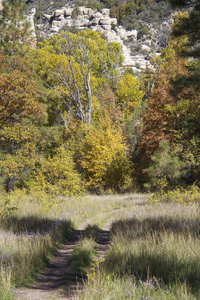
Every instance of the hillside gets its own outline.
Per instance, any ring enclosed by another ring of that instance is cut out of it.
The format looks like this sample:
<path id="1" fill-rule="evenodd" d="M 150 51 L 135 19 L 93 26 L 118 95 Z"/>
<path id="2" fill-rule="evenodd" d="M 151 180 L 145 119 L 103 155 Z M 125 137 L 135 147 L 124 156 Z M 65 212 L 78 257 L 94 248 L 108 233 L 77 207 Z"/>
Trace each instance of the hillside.
<path id="1" fill-rule="evenodd" d="M 36 0 L 28 4 L 28 9 L 36 8 L 35 18 L 36 30 L 38 41 L 41 41 L 62 30 L 73 30 L 74 27 L 78 29 L 82 28 L 91 28 L 96 31 L 101 31 L 108 41 L 112 41 L 120 43 L 123 47 L 123 52 L 125 59 L 124 65 L 128 67 L 132 67 L 134 72 L 138 73 L 149 64 L 149 60 L 162 50 L 167 44 L 173 21 L 173 11 L 168 1 L 137 1 L 137 5 L 132 1 L 123 2 L 117 1 L 104 1 L 100 2 L 96 1 L 72 1 L 62 2 L 38 1 Z M 104 20 L 103 26 L 99 26 L 98 20 L 108 18 L 110 20 Z M 83 10 L 85 6 L 90 10 L 89 14 Z M 109 12 L 105 12 L 105 8 L 109 8 Z M 103 16 L 99 15 L 104 9 Z"/>
<path id="2" fill-rule="evenodd" d="M 118 21 L 118 25 L 124 26 L 127 30 L 131 30 L 136 29 L 138 32 L 138 40 L 149 35 L 149 38 L 153 33 L 152 28 L 157 29 L 160 25 L 160 24 L 168 20 L 173 12 L 168 0 L 154 1 L 147 0 L 129 1 L 96 1 L 49 1 L 35 0 L 29 2 L 28 7 L 36 7 L 35 23 L 42 23 L 43 14 L 52 14 L 55 10 L 60 8 L 64 6 L 84 6 L 99 11 L 103 8 L 109 8 L 111 11 L 111 17 L 115 17 Z M 158 44 L 162 47 L 165 46 L 166 36 L 168 33 L 167 28 L 162 27 L 159 34 L 163 36 L 156 38 L 160 40 Z"/>

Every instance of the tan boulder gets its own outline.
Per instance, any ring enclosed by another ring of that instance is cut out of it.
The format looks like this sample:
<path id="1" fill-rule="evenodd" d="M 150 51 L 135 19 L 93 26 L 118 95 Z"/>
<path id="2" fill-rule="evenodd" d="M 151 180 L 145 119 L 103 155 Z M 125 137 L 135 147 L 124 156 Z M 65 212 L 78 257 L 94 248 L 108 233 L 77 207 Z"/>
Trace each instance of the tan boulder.
<path id="1" fill-rule="evenodd" d="M 96 17 L 94 18 L 93 19 L 89 21 L 89 26 L 95 26 L 99 24 L 100 19 Z"/>
<path id="2" fill-rule="evenodd" d="M 103 18 L 99 20 L 100 25 L 111 25 L 111 19 L 109 18 Z"/>
<path id="3" fill-rule="evenodd" d="M 91 8 L 87 8 L 82 6 L 80 7 L 79 8 L 81 15 L 86 15 L 91 16 L 93 14 L 93 10 Z"/>
<path id="4" fill-rule="evenodd" d="M 111 24 L 115 25 L 119 24 L 117 22 L 117 18 L 110 18 L 111 22 Z"/>
<path id="5" fill-rule="evenodd" d="M 111 30 L 111 25 L 101 25 L 101 26 L 104 30 L 109 31 Z"/>
<path id="6" fill-rule="evenodd" d="M 110 13 L 110 9 L 105 8 L 101 10 L 102 15 L 107 16 L 105 17 L 109 17 Z"/>
<path id="7" fill-rule="evenodd" d="M 73 11 L 73 8 L 64 7 L 62 8 L 64 12 L 64 16 L 66 17 L 67 16 L 71 16 Z"/>
<path id="8" fill-rule="evenodd" d="M 0 10 L 4 9 L 3 8 L 3 4 L 2 6 L 3 3 L 3 0 L 0 0 Z"/>

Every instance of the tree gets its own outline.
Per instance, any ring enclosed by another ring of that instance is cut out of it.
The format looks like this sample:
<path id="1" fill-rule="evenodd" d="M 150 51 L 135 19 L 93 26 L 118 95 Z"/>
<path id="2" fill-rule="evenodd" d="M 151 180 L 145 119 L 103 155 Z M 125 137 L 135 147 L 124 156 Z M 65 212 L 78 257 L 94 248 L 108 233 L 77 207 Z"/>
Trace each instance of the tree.
<path id="1" fill-rule="evenodd" d="M 62 32 L 61 34 L 51 37 L 48 41 L 44 41 L 40 46 L 39 52 L 40 56 L 39 67 L 39 71 L 42 76 L 51 90 L 51 93 L 58 109 L 61 113 L 66 112 L 84 123 L 91 123 L 92 115 L 92 108 L 95 103 L 95 90 L 99 81 L 109 77 L 114 83 L 118 68 L 122 63 L 121 47 L 113 42 L 109 45 L 102 39 L 100 34 L 90 30 L 86 31 L 81 31 L 76 35 L 69 32 Z"/>
<path id="2" fill-rule="evenodd" d="M 92 124 L 84 124 L 81 122 L 74 122 L 74 120 L 67 120 L 64 138 L 66 143 L 72 151 L 78 172 L 82 175 L 85 187 L 91 191 L 96 192 L 102 192 L 105 190 L 121 191 L 131 187 L 132 185 L 132 169 L 126 142 L 124 135 L 125 128 L 123 116 L 120 108 L 117 104 L 117 97 L 111 85 L 105 83 L 98 91 L 98 104 L 93 113 L 93 120 Z"/>
<path id="3" fill-rule="evenodd" d="M 30 43 L 30 25 L 25 14 L 25 1 L 21 0 L 4 0 L 3 3 L 3 8 L 0 12 L 0 29 L 1 27 L 0 36 L 0 52 L 2 53 L 11 55 L 17 51 L 26 43 Z"/>
<path id="4" fill-rule="evenodd" d="M 45 118 L 45 106 L 41 101 L 44 94 L 36 74 L 35 75 L 33 67 L 26 57 L 24 61 L 20 56 L 12 56 L 12 58 L 0 55 L 0 93 L 1 97 L 0 108 L 0 143 L 1 165 L 1 172 L 6 178 L 6 191 L 9 193 L 13 185 L 13 180 L 19 173 L 28 168 L 32 168 L 37 158 L 36 146 L 38 141 L 39 135 L 38 125 L 41 125 Z"/>
<path id="5" fill-rule="evenodd" d="M 111 12 L 111 13 L 113 17 L 117 18 L 118 24 L 122 24 L 123 21 L 126 17 L 126 3 L 122 2 L 124 3 L 117 3 L 117 5 L 112 7 Z"/>
<path id="6" fill-rule="evenodd" d="M 157 151 L 160 142 L 164 140 L 168 141 L 174 154 L 178 155 L 182 163 L 183 168 L 186 172 L 186 176 L 185 178 L 188 182 L 197 180 L 198 172 L 199 140 L 199 104 L 199 95 L 196 91 L 195 87 L 191 86 L 185 85 L 183 78 L 189 76 L 192 72 L 187 68 L 188 64 L 188 60 L 177 54 L 172 44 L 163 53 L 163 61 L 160 67 L 160 72 L 154 87 L 147 99 L 145 100 L 147 107 L 143 117 L 143 126 L 141 147 L 145 152 L 145 165 L 148 166 L 151 162 L 152 155 Z"/>
<path id="7" fill-rule="evenodd" d="M 77 18 L 80 13 L 80 9 L 78 5 L 79 4 L 76 4 L 72 12 L 72 17 L 71 15 L 72 19 L 77 19 Z"/>
<path id="8" fill-rule="evenodd" d="M 163 140 L 159 144 L 158 150 L 154 152 L 153 156 L 152 157 L 152 164 L 148 169 L 147 171 L 149 179 L 150 184 L 146 184 L 146 187 L 150 187 L 156 189 L 162 189 L 160 188 L 176 185 L 182 174 L 181 171 L 181 162 L 178 157 L 179 156 L 174 155 L 167 141 Z"/>
<path id="9" fill-rule="evenodd" d="M 195 1 L 190 0 L 186 1 L 181 1 L 178 4 L 176 0 L 171 2 L 176 6 L 187 8 L 185 12 L 180 13 L 175 16 L 175 20 L 172 33 L 173 37 L 177 38 L 183 37 L 183 36 L 187 37 L 187 42 L 186 47 L 182 48 L 181 55 L 192 58 L 188 67 L 193 72 L 188 77 L 182 78 L 188 86 L 192 85 L 196 87 L 197 92 L 199 91 L 200 69 L 200 43 L 199 45 L 200 37 L 200 1 Z"/>
<path id="10" fill-rule="evenodd" d="M 85 186 L 85 187 L 91 191 L 100 192 L 109 189 L 120 191 L 126 188 L 128 184 L 131 185 L 131 174 L 132 170 L 130 161 L 122 131 L 113 124 L 106 112 L 102 112 L 100 111 L 95 125 L 91 124 L 90 126 L 86 125 L 81 127 L 71 144 L 75 152 L 75 157 L 78 169 L 82 174 Z"/>
<path id="11" fill-rule="evenodd" d="M 126 118 L 134 111 L 137 105 L 141 104 L 144 95 L 143 91 L 141 91 L 139 84 L 139 80 L 135 77 L 130 74 L 131 73 L 126 73 L 117 84 L 117 93 L 119 98 L 118 103 L 121 107 L 122 111 L 124 114 Z"/>
<path id="12" fill-rule="evenodd" d="M 200 47 L 199 43 L 200 39 L 200 1 L 198 0 L 170 0 L 170 1 L 174 6 L 189 9 L 188 11 L 180 14 L 176 15 L 175 19 L 175 23 L 173 27 L 173 34 L 175 37 L 179 37 L 185 34 L 188 38 L 188 44 L 189 48 L 188 51 L 188 55 L 193 57 L 200 58 Z"/>

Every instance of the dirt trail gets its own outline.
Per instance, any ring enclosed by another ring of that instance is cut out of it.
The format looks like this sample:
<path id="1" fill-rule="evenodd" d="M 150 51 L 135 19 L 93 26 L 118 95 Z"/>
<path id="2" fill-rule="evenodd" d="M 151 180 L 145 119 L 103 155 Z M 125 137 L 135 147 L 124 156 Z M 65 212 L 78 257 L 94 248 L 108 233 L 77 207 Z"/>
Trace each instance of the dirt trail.
<path id="1" fill-rule="evenodd" d="M 78 230 L 75 230 L 69 238 L 68 242 L 60 248 L 52 260 L 50 264 L 36 279 L 35 284 L 26 289 L 18 289 L 16 295 L 16 300 L 39 300 L 74 299 L 74 295 L 76 294 L 77 286 L 74 282 L 80 281 L 81 283 L 82 278 L 77 278 L 72 269 L 68 266 L 68 262 L 77 242 L 80 240 L 83 233 L 88 223 L 80 226 Z M 105 224 L 99 235 L 99 240 L 98 245 L 97 256 L 95 257 L 95 261 L 104 256 L 109 247 L 110 235 L 109 230 L 112 222 L 110 219 L 109 222 Z M 63 293 L 63 286 L 67 290 Z"/>

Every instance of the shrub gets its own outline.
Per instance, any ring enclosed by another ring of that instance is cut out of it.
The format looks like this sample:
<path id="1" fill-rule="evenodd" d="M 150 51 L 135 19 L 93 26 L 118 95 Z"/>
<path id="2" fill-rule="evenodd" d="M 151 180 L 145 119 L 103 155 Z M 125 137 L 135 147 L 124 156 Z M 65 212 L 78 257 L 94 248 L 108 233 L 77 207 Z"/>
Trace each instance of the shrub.
<path id="1" fill-rule="evenodd" d="M 41 162 L 40 169 L 38 168 L 36 177 L 37 183 L 41 189 L 48 193 L 48 194 L 57 195 L 73 196 L 81 192 L 81 177 L 75 169 L 75 163 L 73 162 L 72 155 L 68 149 L 64 145 L 57 149 L 56 154 L 54 157 L 42 160 Z"/>
<path id="2" fill-rule="evenodd" d="M 92 191 L 99 192 L 110 188 L 116 190 L 122 189 L 131 178 L 131 171 L 129 158 L 126 153 L 126 145 L 120 128 L 116 129 L 109 118 L 105 117 L 105 119 L 100 121 L 96 126 L 94 125 L 86 126 L 79 134 L 80 139 L 75 141 L 74 145 L 76 148 L 77 163 L 83 176 L 86 188 Z"/>
<path id="3" fill-rule="evenodd" d="M 189 204 L 200 203 L 200 188 L 194 185 L 186 190 L 182 188 L 175 188 L 177 189 L 170 191 L 165 192 L 167 193 L 163 193 L 162 191 L 153 195 L 149 196 L 148 201 L 151 203 L 158 203 L 163 202 L 176 203 Z"/>
<path id="4" fill-rule="evenodd" d="M 149 167 L 147 171 L 148 173 L 150 183 L 145 185 L 147 187 L 158 189 L 165 187 L 166 187 L 170 184 L 177 184 L 178 178 L 179 180 L 182 174 L 181 171 L 181 162 L 180 162 L 178 157 L 172 155 L 172 152 L 168 142 L 166 141 L 162 141 L 159 145 L 159 149 L 156 151 L 152 157 L 153 164 Z"/>

